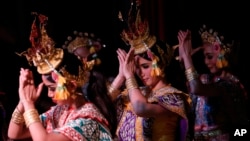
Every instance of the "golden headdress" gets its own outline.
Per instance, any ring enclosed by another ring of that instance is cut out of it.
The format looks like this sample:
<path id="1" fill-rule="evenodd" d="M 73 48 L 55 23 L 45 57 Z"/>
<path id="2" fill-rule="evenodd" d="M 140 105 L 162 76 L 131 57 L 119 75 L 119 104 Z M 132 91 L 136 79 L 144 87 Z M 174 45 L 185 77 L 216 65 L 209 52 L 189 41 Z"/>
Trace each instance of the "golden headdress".
<path id="1" fill-rule="evenodd" d="M 56 68 L 61 62 L 63 58 L 63 50 L 59 48 L 54 48 L 55 44 L 53 40 L 48 36 L 45 28 L 47 23 L 48 17 L 44 16 L 44 15 L 33 12 L 32 14 L 36 16 L 32 24 L 31 31 L 29 39 L 31 43 L 31 48 L 30 48 L 26 51 L 25 51 L 18 55 L 24 55 L 28 61 L 31 66 L 32 64 L 37 67 L 37 71 L 41 74 L 45 74 L 49 73 L 53 70 L 52 68 Z M 37 22 L 37 17 L 39 21 Z M 51 66 L 48 65 L 49 62 Z M 37 25 L 38 23 L 39 22 L 39 25 Z M 52 65 L 53 67 L 51 68 Z"/>
<path id="2" fill-rule="evenodd" d="M 202 41 L 203 43 L 208 42 L 212 44 L 217 44 L 221 46 L 219 47 L 228 53 L 231 51 L 231 47 L 233 46 L 233 42 L 232 44 L 226 43 L 224 43 L 224 36 L 219 36 L 219 33 L 216 31 L 212 29 L 207 29 L 206 25 L 202 25 L 204 26 L 201 28 L 200 27 L 199 33 L 201 36 Z"/>
<path id="3" fill-rule="evenodd" d="M 132 2 L 131 4 L 131 8 L 129 12 L 128 19 L 128 28 L 123 30 L 121 34 L 121 36 L 124 42 L 128 43 L 129 45 L 135 49 L 135 54 L 139 54 L 145 52 L 150 48 L 156 43 L 156 37 L 150 34 L 150 32 L 148 22 L 147 20 L 142 20 L 140 11 L 140 7 L 141 3 L 138 1 L 136 1 L 136 5 L 135 6 Z M 122 19 L 123 21 L 121 13 L 119 13 L 119 17 L 121 21 Z M 135 8 L 135 17 L 133 14 Z"/>
<path id="4" fill-rule="evenodd" d="M 121 37 L 124 42 L 130 45 L 131 48 L 134 48 L 135 54 L 135 55 L 144 53 L 146 52 L 148 57 L 152 60 L 152 66 L 153 68 L 151 74 L 153 76 L 162 76 L 164 75 L 161 69 L 170 64 L 169 63 L 173 56 L 173 48 L 171 48 L 168 44 L 164 44 L 165 49 L 161 48 L 164 46 L 158 44 L 156 36 L 155 36 L 150 33 L 149 24 L 147 20 L 148 19 L 143 19 L 141 15 L 141 1 L 139 0 L 133 0 L 135 1 L 131 3 L 131 7 L 128 14 L 127 24 L 127 28 L 124 29 L 121 34 Z M 151 51 L 153 46 L 156 46 L 158 54 L 160 55 L 153 54 L 155 52 Z M 125 21 L 122 16 L 121 12 L 119 12 L 118 18 L 123 22 Z M 160 69 L 159 64 L 160 57 L 162 61 L 162 68 L 161 67 Z"/>
<path id="5" fill-rule="evenodd" d="M 76 81 L 78 86 L 83 86 L 88 80 L 88 76 L 86 71 L 85 71 L 81 68 L 79 68 L 79 72 L 78 76 L 74 76 L 69 73 L 63 68 L 58 71 L 56 69 L 61 63 L 63 59 L 64 55 L 64 52 L 62 48 L 55 48 L 55 44 L 53 40 L 47 35 L 46 29 L 45 27 L 48 19 L 49 18 L 44 15 L 40 14 L 34 12 L 33 15 L 35 15 L 35 18 L 32 24 L 31 31 L 29 39 L 31 43 L 31 48 L 27 48 L 29 49 L 17 55 L 21 56 L 25 56 L 31 66 L 33 62 L 33 65 L 38 68 L 37 69 L 38 73 L 43 74 L 53 73 L 52 74 L 52 76 L 57 83 L 57 85 L 55 93 L 55 99 L 59 100 L 63 100 L 67 99 L 70 95 L 65 85 L 72 80 Z M 37 27 L 37 24 L 39 24 L 39 27 Z M 37 21 L 37 17 L 38 19 L 40 21 Z"/>
<path id="6" fill-rule="evenodd" d="M 200 27 L 199 33 L 201 36 L 202 42 L 205 43 L 207 42 L 213 44 L 215 46 L 215 50 L 217 50 L 219 54 L 218 56 L 217 63 L 216 62 L 217 67 L 222 68 L 226 67 L 228 66 L 228 62 L 225 57 L 225 55 L 230 54 L 233 45 L 233 41 L 230 45 L 229 43 L 224 43 L 224 36 L 219 36 L 219 33 L 216 31 L 212 29 L 207 29 L 206 25 L 202 25 L 204 26 L 201 28 Z"/>
<path id="7" fill-rule="evenodd" d="M 102 47 L 106 47 L 106 45 L 102 43 L 100 39 L 95 37 L 94 33 L 82 32 L 75 31 L 73 32 L 74 36 L 69 36 L 67 37 L 67 41 L 64 42 L 63 48 L 68 50 L 69 53 L 74 53 L 74 51 L 78 48 L 83 47 L 88 49 L 89 51 L 89 55 L 91 55 L 91 60 L 86 61 L 86 60 L 83 61 L 84 69 L 89 70 L 91 70 L 92 69 L 94 65 L 98 65 L 101 64 L 101 60 L 98 57 L 97 52 L 101 50 Z M 78 56 L 79 59 L 83 59 L 82 58 Z"/>
<path id="8" fill-rule="evenodd" d="M 81 33 L 83 32 L 78 33 L 77 31 L 74 31 L 74 35 L 76 36 L 74 40 L 72 36 L 69 36 L 67 39 L 67 40 L 63 46 L 63 48 L 68 49 L 68 52 L 73 53 L 77 48 L 82 47 L 89 47 L 91 43 L 91 42 L 88 36 L 88 33 Z"/>

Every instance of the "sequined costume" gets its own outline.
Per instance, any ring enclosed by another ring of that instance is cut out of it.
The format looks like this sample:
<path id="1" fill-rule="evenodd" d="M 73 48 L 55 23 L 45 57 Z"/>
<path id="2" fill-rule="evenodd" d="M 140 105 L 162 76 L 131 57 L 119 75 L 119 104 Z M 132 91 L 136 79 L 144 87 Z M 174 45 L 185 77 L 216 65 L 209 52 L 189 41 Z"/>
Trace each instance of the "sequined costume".
<path id="1" fill-rule="evenodd" d="M 193 111 L 195 116 L 194 120 L 195 140 L 198 141 L 208 141 L 213 140 L 224 141 L 228 141 L 230 137 L 230 132 L 237 128 L 246 127 L 249 123 L 247 116 L 246 96 L 246 92 L 240 82 L 235 76 L 231 75 L 227 76 L 226 78 L 214 77 L 212 75 L 204 74 L 200 77 L 202 84 L 209 84 L 213 83 L 219 87 L 224 87 L 227 91 L 219 96 L 198 96 L 193 94 L 191 95 L 193 103 Z"/>
<path id="2" fill-rule="evenodd" d="M 179 124 L 179 120 L 184 119 L 187 123 L 186 110 L 184 108 L 187 103 L 186 98 L 186 94 L 176 89 L 171 86 L 167 86 L 153 92 L 148 91 L 146 87 L 140 88 L 143 94 L 147 99 L 149 103 L 159 104 L 167 110 L 171 111 L 169 114 L 160 116 L 156 118 L 146 118 L 137 116 L 133 111 L 132 105 L 129 101 L 128 96 L 126 91 L 121 95 L 117 101 L 118 109 L 118 120 L 120 120 L 117 130 L 117 135 L 120 141 L 143 141 L 141 140 L 148 141 L 174 141 L 176 138 L 176 136 L 180 130 Z"/>
<path id="3" fill-rule="evenodd" d="M 73 141 L 111 141 L 112 137 L 108 127 L 109 126 L 107 121 L 104 117 L 95 106 L 91 103 L 87 103 L 83 105 L 74 111 L 68 108 L 70 107 L 66 105 L 62 106 L 55 106 L 45 113 L 41 114 L 40 117 L 44 126 L 45 127 L 46 127 L 47 132 L 57 132 L 62 134 L 66 136 L 72 140 Z"/>

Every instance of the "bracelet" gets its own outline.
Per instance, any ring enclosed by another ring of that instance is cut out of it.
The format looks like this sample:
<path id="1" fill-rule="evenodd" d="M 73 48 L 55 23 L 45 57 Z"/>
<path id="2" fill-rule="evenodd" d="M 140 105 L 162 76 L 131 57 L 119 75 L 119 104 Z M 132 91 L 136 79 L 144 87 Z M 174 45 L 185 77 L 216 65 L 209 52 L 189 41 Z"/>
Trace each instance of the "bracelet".
<path id="1" fill-rule="evenodd" d="M 35 109 L 30 109 L 24 112 L 26 113 L 23 114 L 25 121 L 26 127 L 29 127 L 32 123 L 39 122 L 40 122 L 40 119 L 38 111 Z"/>
<path id="2" fill-rule="evenodd" d="M 117 89 L 112 86 L 112 84 L 108 87 L 108 91 L 110 95 L 116 95 L 120 93 L 120 90 Z"/>
<path id="3" fill-rule="evenodd" d="M 133 77 L 129 78 L 127 78 L 125 84 L 126 84 L 126 88 L 129 90 L 138 88 L 138 85 L 135 78 Z"/>
<path id="4" fill-rule="evenodd" d="M 19 124 L 23 124 L 24 122 L 24 118 L 20 111 L 19 112 L 18 108 L 15 108 L 14 113 L 13 111 L 11 119 L 14 123 Z"/>
<path id="5" fill-rule="evenodd" d="M 189 82 L 193 80 L 198 78 L 198 74 L 196 70 L 192 67 L 191 67 L 187 69 L 186 69 L 185 73 L 186 77 Z"/>

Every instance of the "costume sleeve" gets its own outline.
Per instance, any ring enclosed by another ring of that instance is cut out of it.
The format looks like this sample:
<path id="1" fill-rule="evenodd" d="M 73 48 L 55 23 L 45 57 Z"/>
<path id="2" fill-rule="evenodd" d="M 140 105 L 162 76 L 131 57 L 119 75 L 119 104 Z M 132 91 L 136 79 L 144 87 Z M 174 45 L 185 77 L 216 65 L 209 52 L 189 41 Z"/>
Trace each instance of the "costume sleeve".
<path id="1" fill-rule="evenodd" d="M 157 98 L 157 102 L 162 106 L 167 109 L 173 112 L 178 114 L 179 115 L 184 118 L 186 118 L 185 105 L 184 101 L 181 97 L 180 95 L 171 94 L 167 94 L 165 95 L 164 95 L 156 97 Z"/>
<path id="2" fill-rule="evenodd" d="M 40 119 L 44 127 L 46 127 L 48 122 L 51 121 L 53 114 L 53 108 L 51 108 L 51 109 L 47 111 L 44 113 L 40 114 Z"/>
<path id="3" fill-rule="evenodd" d="M 172 87 L 170 88 L 162 89 L 159 93 L 154 95 L 153 97 L 149 99 L 149 102 L 153 103 L 155 102 L 159 104 L 165 108 L 175 113 L 176 113 L 182 117 L 186 119 L 187 119 L 186 113 L 187 111 L 190 107 L 191 101 L 190 97 L 186 94 Z"/>

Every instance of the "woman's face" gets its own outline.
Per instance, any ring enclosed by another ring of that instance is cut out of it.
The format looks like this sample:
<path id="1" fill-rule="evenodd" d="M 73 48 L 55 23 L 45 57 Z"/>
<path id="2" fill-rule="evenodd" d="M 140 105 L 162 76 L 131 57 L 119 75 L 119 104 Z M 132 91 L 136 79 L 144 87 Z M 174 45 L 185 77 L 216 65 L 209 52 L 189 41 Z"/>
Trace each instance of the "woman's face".
<path id="1" fill-rule="evenodd" d="M 54 103 L 55 103 L 59 105 L 63 105 L 69 102 L 66 101 L 68 100 L 58 100 L 54 99 L 54 96 L 57 84 L 54 82 L 53 82 L 50 80 L 48 80 L 53 78 L 50 77 L 49 79 L 49 76 L 42 75 L 42 80 L 44 84 L 48 89 L 48 97 L 50 97 Z"/>
<path id="2" fill-rule="evenodd" d="M 218 54 L 219 47 L 217 46 L 215 46 L 211 44 L 206 43 L 208 44 L 204 44 L 203 47 L 204 51 L 203 51 L 205 59 L 204 57 L 204 61 L 206 65 L 210 71 L 212 73 L 216 73 L 220 70 L 219 69 L 216 65 Z"/>
<path id="3" fill-rule="evenodd" d="M 160 80 L 160 78 L 158 77 L 152 77 L 151 75 L 152 65 L 152 61 L 147 60 L 139 56 L 137 56 L 135 57 L 136 61 L 137 69 L 136 68 L 136 73 L 142 81 L 144 85 L 149 86 L 153 88 Z"/>

